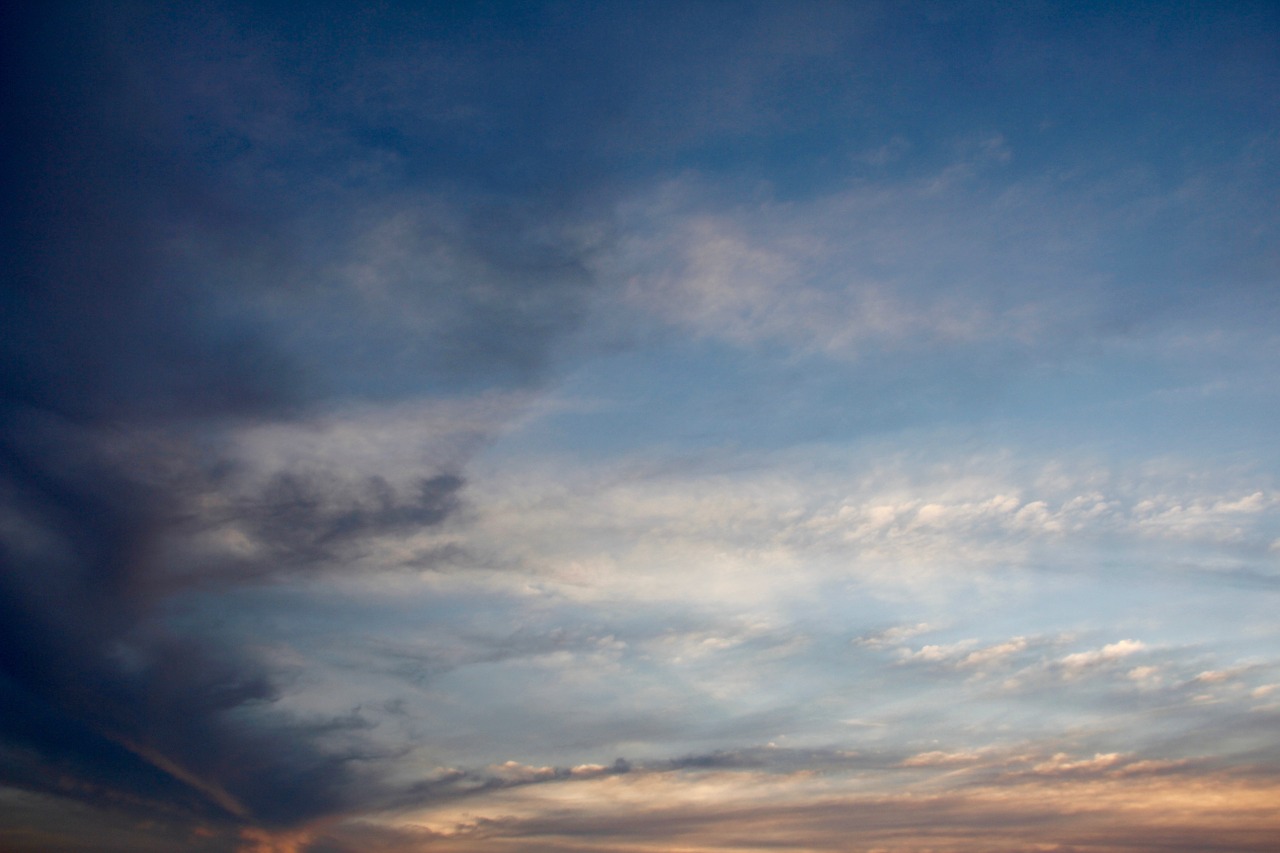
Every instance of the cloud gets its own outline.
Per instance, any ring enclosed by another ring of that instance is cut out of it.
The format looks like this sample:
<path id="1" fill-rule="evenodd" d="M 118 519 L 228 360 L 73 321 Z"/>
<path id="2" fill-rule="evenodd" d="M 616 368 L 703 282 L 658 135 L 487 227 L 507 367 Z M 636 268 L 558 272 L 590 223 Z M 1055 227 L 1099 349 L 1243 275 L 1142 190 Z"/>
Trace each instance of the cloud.
<path id="1" fill-rule="evenodd" d="M 633 768 L 625 759 L 619 758 L 609 765 L 585 764 L 567 767 L 535 766 L 509 761 L 476 772 L 454 769 L 446 769 L 433 778 L 408 785 L 397 794 L 396 806 L 400 808 L 418 804 L 439 802 L 462 797 L 473 797 L 497 790 L 556 782 L 582 781 L 629 773 Z"/>
<path id="2" fill-rule="evenodd" d="M 1257 598 L 1228 598 L 1218 580 L 1268 590 L 1279 508 L 1267 459 L 1178 439 L 1181 464 L 1144 445 L 1136 462 L 1109 451 L 1112 425 L 1151 403 L 1159 418 L 1192 400 L 1268 400 L 1271 300 L 1274 140 L 1238 124 L 1256 98 L 1173 117 L 1199 126 L 1179 157 L 1114 160 L 1116 128 L 1078 119 L 1070 104 L 1100 96 L 1129 139 L 1154 139 L 1120 70 L 1159 81 L 1167 41 L 1119 64 L 1077 59 L 1078 36 L 1111 26 L 1094 18 L 1042 43 L 938 9 L 746 8 L 731 21 L 711 7 L 626 10 L 534 4 L 506 16 L 442 7 L 296 11 L 208 4 L 18 10 L 5 32 L 6 126 L 19 128 L 3 164 L 5 286 L 0 306 L 0 804 L 24 829 L 0 828 L 0 847 L 314 851 L 415 846 L 533 850 L 599 843 L 658 848 L 775 845 L 898 847 L 976 848 L 992 837 L 1012 849 L 1057 839 L 1086 848 L 1146 831 L 1200 843 L 1221 814 L 1184 836 L 1152 804 L 1196 799 L 1172 780 L 1191 744 L 1204 743 L 1256 775 L 1209 777 L 1248 803 L 1273 801 L 1274 663 L 1264 655 L 1245 666 L 1219 650 L 1267 642 Z M 1199 23 L 1179 36 L 1231 61 L 1160 90 L 1197 99 L 1231 72 L 1255 86 L 1268 38 Z M 1072 730 L 1074 739 L 1010 755 L 983 738 L 999 731 Z M 973 112 L 977 90 L 1049 106 L 1051 117 Z M 1168 645 L 1181 603 L 1204 594 L 1182 647 Z M 1231 603 L 1242 633 L 1227 638 L 1211 620 Z M 1245 821 L 1233 842 L 1244 849 L 1265 831 Z M 1033 632 L 1084 627 L 1088 641 Z"/>
<path id="3" fill-rule="evenodd" d="M 230 518 L 215 533 L 235 544 L 230 568 L 218 567 L 218 574 L 242 580 L 267 575 L 324 571 L 349 554 L 352 547 L 374 539 L 416 533 L 437 525 L 456 510 L 462 480 L 454 474 L 440 474 L 422 478 L 405 490 L 398 490 L 381 477 L 370 476 L 354 484 L 282 472 L 274 477 L 260 494 L 229 509 Z"/>
<path id="4" fill-rule="evenodd" d="M 1154 537 L 1231 542 L 1247 541 L 1252 538 L 1251 523 L 1259 516 L 1265 516 L 1277 503 L 1275 496 L 1262 491 L 1255 491 L 1241 496 L 1214 496 L 1190 500 L 1170 495 L 1159 495 L 1143 499 L 1132 508 L 1133 526 L 1144 534 Z"/>
<path id="5" fill-rule="evenodd" d="M 683 209 L 673 200 L 690 193 L 676 186 L 624 216 L 652 217 L 628 228 L 635 242 L 610 263 L 619 267 L 613 274 L 626 279 L 625 301 L 697 334 L 748 347 L 776 343 L 841 359 L 853 358 L 871 348 L 907 351 L 919 348 L 960 346 L 991 339 L 1023 339 L 1039 326 L 1042 309 L 1030 298 L 1022 305 L 1001 305 L 963 287 L 938 285 L 928 264 L 947 262 L 933 254 L 925 262 L 906 251 L 907 244 L 932 246 L 942 255 L 957 223 L 942 224 L 948 214 L 938 210 L 929 187 L 916 185 L 893 191 L 850 190 L 804 207 L 776 204 L 725 213 Z M 975 237 L 970 245 L 990 245 L 989 235 Z M 920 229 L 937 230 L 922 236 Z"/>
<path id="6" fill-rule="evenodd" d="M 1099 649 L 1074 653 L 1065 656 L 1058 662 L 1066 678 L 1075 678 L 1089 670 L 1114 663 L 1122 659 L 1146 650 L 1147 646 L 1140 640 L 1124 639 L 1105 645 Z"/>
<path id="7" fill-rule="evenodd" d="M 265 32 L 281 22 L 262 14 L 263 28 L 238 28 L 235 10 L 211 8 L 192 16 L 122 7 L 22 13 L 5 64 L 25 85 L 6 102 L 6 121 L 25 130 L 5 165 L 5 242 L 12 280 L 0 305 L 0 407 L 0 530 L 6 571 L 0 579 L 0 728 L 6 785 L 189 826 L 276 828 L 302 824 L 376 795 L 379 786 L 363 717 L 286 712 L 288 685 L 249 630 L 231 628 L 244 585 L 355 571 L 370 551 L 432 531 L 458 513 L 467 457 L 521 408 L 514 392 L 502 403 L 476 403 L 471 425 L 452 415 L 420 420 L 387 401 L 527 388 L 540 380 L 554 344 L 576 325 L 593 284 L 585 264 L 599 234 L 572 224 L 544 194 L 496 197 L 475 186 L 444 185 L 436 172 L 404 180 L 403 164 L 339 115 L 358 106 L 359 92 L 339 87 L 318 93 Z M 422 542 L 414 559 L 430 563 L 446 544 Z"/>
<path id="8" fill-rule="evenodd" d="M 1167 459 L 1105 465 L 1085 455 L 1046 461 L 1032 447 L 956 455 L 933 449 L 962 439 L 947 434 L 929 436 L 928 449 L 910 452 L 871 442 L 854 451 L 814 445 L 788 451 L 741 451 L 706 457 L 696 469 L 654 453 L 588 463 L 557 456 L 470 470 L 469 495 L 486 510 L 476 527 L 488 560 L 508 566 L 517 554 L 524 571 L 537 575 L 540 588 L 576 600 L 668 600 L 675 605 L 767 606 L 843 577 L 877 588 L 910 587 L 923 593 L 944 580 L 988 578 L 1010 569 L 1037 574 L 1096 564 L 1118 549 L 1134 555 L 1136 569 L 1171 577 L 1200 568 L 1216 577 L 1230 567 L 1252 565 L 1262 544 L 1272 539 L 1278 515 L 1264 503 L 1255 511 L 1234 516 L 1240 535 L 1224 539 L 1221 526 L 1209 525 L 1188 536 L 1165 537 L 1144 526 L 1142 504 L 1156 493 L 1186 505 L 1234 503 L 1259 491 L 1249 485 L 1267 479 L 1261 471 L 1215 473 L 1201 465 Z M 715 597 L 697 594 L 715 587 Z"/>
<path id="9" fill-rule="evenodd" d="M 1024 637 L 1015 637 L 1008 641 L 971 652 L 962 659 L 959 664 L 962 667 L 984 667 L 1000 664 L 1028 649 L 1028 640 Z"/>
<path id="10" fill-rule="evenodd" d="M 1090 759 L 1075 759 L 1064 753 L 1058 753 L 1048 760 L 1037 764 L 1032 767 L 1032 772 L 1041 775 L 1090 774 L 1113 769 L 1123 759 L 1118 753 L 1098 754 Z"/>
<path id="11" fill-rule="evenodd" d="M 618 213 L 624 235 L 615 253 L 601 259 L 608 277 L 624 281 L 622 300 L 661 321 L 701 337 L 749 349 L 783 345 L 793 354 L 818 354 L 843 362 L 865 359 L 879 367 L 890 352 L 899 360 L 962 351 L 970 359 L 1001 351 L 1019 360 L 1072 350 L 1074 341 L 1110 339 L 1105 319 L 1122 313 L 1131 324 L 1142 320 L 1124 302 L 1125 282 L 1091 262 L 1097 254 L 1118 251 L 1122 235 L 1145 240 L 1161 206 L 1174 204 L 1175 192 L 1127 177 L 1048 172 L 1036 178 L 1002 173 L 1018 153 L 999 132 L 961 141 L 947 160 L 868 180 L 828 180 L 821 191 L 791 197 L 766 184 L 751 197 L 726 197 L 695 171 L 627 200 Z M 872 158 L 909 149 L 911 143 L 897 136 Z M 1112 180 L 1128 183 L 1129 196 L 1118 206 Z M 983 364 L 1011 369 L 1010 362 L 993 359 Z"/>
<path id="12" fill-rule="evenodd" d="M 576 849 L 584 837 L 618 846 L 673 847 L 703 852 L 765 843 L 825 851 L 859 848 L 919 850 L 941 846 L 958 850 L 1025 849 L 1056 844 L 1086 849 L 1100 845 L 1221 844 L 1223 838 L 1242 851 L 1266 850 L 1274 823 L 1265 804 L 1275 795 L 1274 782 L 1202 771 L 1188 766 L 1155 766 L 1124 756 L 1103 755 L 1091 758 L 1047 757 L 1045 772 L 1012 778 L 951 776 L 941 786 L 870 792 L 831 774 L 791 773 L 776 775 L 749 768 L 702 767 L 676 773 L 633 773 L 584 781 L 578 790 L 541 785 L 498 790 L 492 803 L 469 801 L 464 810 L 450 806 L 416 813 L 403 820 L 403 844 L 427 830 L 434 845 L 460 851 L 506 849 L 557 851 Z M 1199 793 L 1207 783 L 1231 796 L 1208 804 Z M 1177 818 L 1169 819 L 1168 803 L 1178 803 Z M 1229 802 L 1229 815 L 1217 811 L 1222 802 Z M 335 845 L 343 837 L 341 828 L 332 834 Z"/>
<path id="13" fill-rule="evenodd" d="M 897 650 L 898 659 L 903 662 L 937 663 L 956 659 L 965 655 L 966 651 L 976 645 L 976 640 L 969 639 L 950 644 L 928 644 L 915 651 L 905 648 L 901 648 Z"/>
<path id="14" fill-rule="evenodd" d="M 971 764 L 980 759 L 981 753 L 964 751 L 958 752 L 949 752 L 938 750 L 915 754 L 902 762 L 902 767 L 934 767 L 961 766 Z"/>

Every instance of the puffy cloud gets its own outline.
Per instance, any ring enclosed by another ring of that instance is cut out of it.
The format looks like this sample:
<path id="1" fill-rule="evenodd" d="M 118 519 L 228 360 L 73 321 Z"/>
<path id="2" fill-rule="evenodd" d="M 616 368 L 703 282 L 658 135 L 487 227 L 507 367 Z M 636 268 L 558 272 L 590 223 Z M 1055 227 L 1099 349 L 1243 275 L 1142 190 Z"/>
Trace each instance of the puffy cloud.
<path id="1" fill-rule="evenodd" d="M 1145 651 L 1148 647 L 1140 640 L 1124 639 L 1104 646 L 1098 649 L 1066 655 L 1058 662 L 1067 678 L 1074 678 L 1091 669 L 1108 665 L 1135 654 Z"/>
<path id="2" fill-rule="evenodd" d="M 1015 637 L 1005 642 L 983 648 L 970 653 L 963 658 L 958 664 L 963 667 L 984 667 L 1002 663 L 1024 651 L 1028 648 L 1028 640 L 1024 637 Z"/>
<path id="3" fill-rule="evenodd" d="M 912 662 L 935 663 L 951 661 L 955 661 L 965 656 L 965 652 L 976 644 L 977 640 L 969 639 L 950 644 L 932 644 L 924 645 L 920 649 L 913 651 L 908 648 L 901 648 L 897 650 L 897 658 L 903 662 Z"/>
<path id="4" fill-rule="evenodd" d="M 969 765 L 981 759 L 981 753 L 968 751 L 950 752 L 939 750 L 934 750 L 911 756 L 902 762 L 902 767 L 939 767 Z"/>
<path id="5" fill-rule="evenodd" d="M 1035 764 L 1032 768 L 1032 772 L 1039 775 L 1090 774 L 1115 768 L 1123 759 L 1118 753 L 1098 754 L 1088 759 L 1076 759 L 1064 753 L 1057 753 L 1048 760 Z"/>

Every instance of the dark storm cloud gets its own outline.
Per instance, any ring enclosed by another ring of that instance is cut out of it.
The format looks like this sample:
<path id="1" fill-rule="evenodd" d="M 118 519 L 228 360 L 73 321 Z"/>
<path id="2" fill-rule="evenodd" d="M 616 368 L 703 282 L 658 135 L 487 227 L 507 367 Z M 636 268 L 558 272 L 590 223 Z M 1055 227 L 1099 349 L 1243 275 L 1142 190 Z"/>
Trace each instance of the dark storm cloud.
<path id="1" fill-rule="evenodd" d="M 340 806 L 350 781 L 346 755 L 325 749 L 307 725 L 270 712 L 278 691 L 268 670 L 231 644 L 214 644 L 175 633 L 159 620 L 157 592 L 167 584 L 157 545 L 182 520 L 182 491 L 162 488 L 116 467 L 73 440 L 77 430 L 47 423 L 40 443 L 30 438 L 31 423 L 15 418 L 7 426 L 3 459 L 6 535 L 0 586 L 0 731 L 8 748 L 0 768 L 7 783 L 112 806 L 144 810 L 162 817 L 238 822 L 289 823 Z"/>
<path id="2" fill-rule="evenodd" d="M 590 285 L 579 241 L 556 226 L 572 183 L 565 168 L 534 174 L 526 138 L 512 143 L 508 127 L 490 127 L 472 156 L 453 122 L 508 78 L 480 75 L 484 59 L 434 52 L 432 33 L 409 38 L 397 22 L 364 20 L 319 22 L 266 12 L 195 13 L 189 6 L 63 5 L 14 11 L 4 30 L 6 145 L 3 166 L 5 279 L 0 309 L 0 783 L 172 820 L 284 826 L 343 809 L 357 800 L 358 724 L 294 719 L 272 708 L 281 688 L 270 669 L 245 649 L 249 638 L 179 631 L 164 618 L 164 595 L 194 576 L 240 581 L 342 567 L 339 559 L 374 536 L 398 535 L 439 524 L 454 511 L 463 481 L 456 473 L 429 469 L 395 485 L 378 476 L 334 477 L 306 471 L 276 471 L 258 493 L 229 495 L 220 432 L 233 425 L 302 417 L 342 400 L 521 384 L 536 380 L 555 340 L 577 322 Z M 230 524 L 259 545 L 259 555 L 230 567 L 176 564 L 174 542 Z M 506 188 L 468 182 L 498 161 L 513 163 Z M 412 92 L 431 88 L 438 97 L 407 114 Z M 436 84 L 451 67 L 459 74 L 452 86 Z M 210 498 L 220 499 L 220 515 L 200 508 Z M 526 195 L 493 195 L 515 186 Z"/>

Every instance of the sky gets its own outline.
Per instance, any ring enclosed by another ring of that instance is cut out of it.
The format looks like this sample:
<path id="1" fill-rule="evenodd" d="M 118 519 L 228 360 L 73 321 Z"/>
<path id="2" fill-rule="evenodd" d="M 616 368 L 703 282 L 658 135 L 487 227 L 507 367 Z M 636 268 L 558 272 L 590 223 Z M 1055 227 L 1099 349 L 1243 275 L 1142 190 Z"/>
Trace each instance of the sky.
<path id="1" fill-rule="evenodd" d="M 0 848 L 10 851 L 321 853 L 635 853 L 1274 850 L 1280 816 L 1280 10 L 1274 3 L 908 2 L 60 3 L 9 9 L 4 27 L 3 278 L 0 307 Z"/>

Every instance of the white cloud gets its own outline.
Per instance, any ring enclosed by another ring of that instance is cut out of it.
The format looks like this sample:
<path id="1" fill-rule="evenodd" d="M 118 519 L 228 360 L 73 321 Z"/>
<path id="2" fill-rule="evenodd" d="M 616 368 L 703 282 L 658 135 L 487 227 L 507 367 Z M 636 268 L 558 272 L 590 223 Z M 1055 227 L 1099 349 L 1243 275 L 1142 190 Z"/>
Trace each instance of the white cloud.
<path id="1" fill-rule="evenodd" d="M 1131 516 L 1133 528 L 1147 536 L 1223 542 L 1241 541 L 1250 537 L 1261 516 L 1271 513 L 1280 503 L 1275 495 L 1260 490 L 1241 495 L 1192 496 L 1182 495 L 1158 494 L 1143 499 L 1133 506 Z"/>
<path id="2" fill-rule="evenodd" d="M 974 651 L 965 656 L 958 664 L 962 667 L 969 667 L 982 668 L 1002 663 L 1024 651 L 1028 648 L 1028 640 L 1024 637 L 1015 637 L 1008 641 Z"/>
<path id="3" fill-rule="evenodd" d="M 1049 759 L 1038 763 L 1033 766 L 1032 771 L 1038 775 L 1060 775 L 1064 774 L 1089 773 L 1112 769 L 1124 762 L 1126 757 L 1118 753 L 1095 754 L 1092 758 L 1081 759 L 1073 757 L 1065 753 L 1057 753 Z"/>
<path id="4" fill-rule="evenodd" d="M 902 767 L 940 767 L 972 764 L 980 760 L 983 756 L 983 752 L 973 751 L 965 751 L 951 752 L 936 750 L 913 755 L 900 763 Z"/>
<path id="5" fill-rule="evenodd" d="M 1140 640 L 1124 639 L 1106 645 L 1098 649 L 1070 654 L 1060 659 L 1059 663 L 1063 670 L 1065 677 L 1074 678 L 1088 670 L 1109 664 L 1146 650 L 1147 646 Z"/>
<path id="6" fill-rule="evenodd" d="M 1233 677 L 1233 673 L 1227 671 L 1217 670 L 1207 670 L 1200 673 L 1195 677 L 1194 681 L 1200 683 L 1214 684 L 1224 682 Z"/>
<path id="7" fill-rule="evenodd" d="M 1184 470 L 1144 472 L 1138 466 L 1112 471 L 1091 462 L 1042 462 L 1008 453 L 985 453 L 934 462 L 870 446 L 858 449 L 811 447 L 784 453 L 725 454 L 692 468 L 678 460 L 640 457 L 587 465 L 565 457 L 474 467 L 467 491 L 478 508 L 473 540 L 503 565 L 522 565 L 521 583 L 533 578 L 540 587 L 581 601 L 603 598 L 717 606 L 738 612 L 802 597 L 834 578 L 847 577 L 876 587 L 927 590 L 943 577 L 981 578 L 1005 567 L 1059 566 L 1091 559 L 1098 548 L 1146 547 L 1150 534 L 1141 523 L 1149 494 L 1165 494 L 1184 506 L 1205 505 L 1231 513 L 1254 539 L 1279 523 L 1275 506 L 1247 490 L 1230 498 L 1208 471 L 1193 478 Z M 1209 525 L 1203 538 L 1178 540 L 1210 548 L 1223 547 L 1219 532 Z"/>
<path id="8" fill-rule="evenodd" d="M 915 662 L 934 663 L 954 661 L 975 645 L 977 641 L 972 639 L 966 639 L 955 643 L 945 644 L 928 644 L 914 651 L 908 648 L 899 648 L 895 654 L 900 662 Z"/>
<path id="9" fill-rule="evenodd" d="M 1128 671 L 1127 677 L 1134 682 L 1141 688 L 1146 690 L 1155 689 L 1163 685 L 1164 677 L 1162 669 L 1158 666 L 1144 665 L 1135 667 Z"/>

